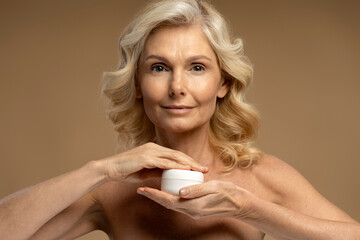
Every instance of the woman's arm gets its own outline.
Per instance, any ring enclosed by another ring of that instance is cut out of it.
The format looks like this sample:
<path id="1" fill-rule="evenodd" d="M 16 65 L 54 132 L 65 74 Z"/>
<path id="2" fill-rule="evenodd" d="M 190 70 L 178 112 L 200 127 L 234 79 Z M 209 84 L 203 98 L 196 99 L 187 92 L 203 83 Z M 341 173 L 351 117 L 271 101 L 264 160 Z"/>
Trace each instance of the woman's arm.
<path id="1" fill-rule="evenodd" d="M 278 192 L 279 198 L 276 204 L 264 201 L 258 198 L 253 201 L 252 208 L 256 218 L 261 211 L 264 219 L 274 215 L 273 224 L 284 224 L 288 226 L 279 235 L 267 226 L 263 226 L 267 233 L 274 236 L 278 236 L 281 239 L 286 239 L 286 230 L 298 233 L 298 238 L 311 239 L 360 239 L 360 225 L 343 211 L 330 202 L 325 198 L 296 170 L 287 164 L 273 156 L 268 156 L 261 171 L 257 175 L 262 182 L 267 182 L 267 187 L 272 189 Z M 249 223 L 253 221 L 253 219 L 249 219 Z M 253 222 L 254 227 L 258 224 Z"/>
<path id="2" fill-rule="evenodd" d="M 230 182 L 214 181 L 207 182 L 203 184 L 195 185 L 184 188 L 180 191 L 180 197 L 176 196 L 150 188 L 144 187 L 137 189 L 139 193 L 161 204 L 166 207 L 186 214 L 194 218 L 211 217 L 226 217 L 235 218 L 255 227 L 261 231 L 278 239 L 344 239 L 351 240 L 360 239 L 360 225 L 345 213 L 332 204 L 324 198 L 294 169 L 279 160 L 271 159 L 266 166 L 253 171 L 260 171 L 256 179 L 266 184 L 266 187 L 278 193 L 279 197 L 279 203 L 277 204 L 261 199 L 248 191 Z"/>
<path id="3" fill-rule="evenodd" d="M 336 240 L 340 239 L 353 240 L 360 240 L 360 225 L 351 219 L 333 220 L 317 217 L 302 214 L 276 204 L 265 201 L 258 198 L 252 198 L 249 208 L 251 213 L 249 216 L 241 217 L 240 215 L 239 219 L 255 227 L 263 232 L 276 238 L 277 239 L 293 239 L 326 240 Z"/>
<path id="4" fill-rule="evenodd" d="M 27 188 L 6 197 L 0 201 L 0 239 L 28 239 L 52 218 L 79 199 L 106 180 L 105 175 L 100 172 L 96 162 L 91 162 L 78 169 Z M 48 239 L 60 236 L 82 217 L 85 212 L 95 204 L 91 200 L 89 195 L 81 200 L 81 204 L 76 207 L 73 212 L 62 216 L 70 221 L 66 222 L 64 220 L 55 233 L 53 230 Z M 89 225 L 87 230 L 91 231 L 93 227 Z M 67 218 L 70 214 L 73 218 Z"/>
<path id="5" fill-rule="evenodd" d="M 189 191 L 186 195 L 182 194 L 180 197 L 155 189 L 144 187 L 138 189 L 138 193 L 143 195 L 157 202 L 165 207 L 188 215 L 194 218 L 213 217 L 226 217 L 235 218 L 246 223 L 253 226 L 259 230 L 278 239 L 294 239 L 329 240 L 333 239 L 360 240 L 360 225 L 349 218 L 345 218 L 341 220 L 330 220 L 323 218 L 306 215 L 259 198 L 247 191 L 229 182 L 211 181 L 203 184 L 190 186 L 185 188 Z"/>
<path id="6" fill-rule="evenodd" d="M 81 235 L 97 228 L 96 224 L 98 209 L 94 200 L 89 192 L 98 186 L 108 181 L 138 181 L 145 178 L 159 176 L 158 168 L 165 169 L 177 168 L 184 169 L 192 169 L 200 171 L 207 171 L 188 156 L 180 152 L 165 148 L 155 144 L 150 143 L 123 153 L 100 160 L 90 162 L 78 169 L 43 182 L 20 191 L 0 200 L 0 239 L 15 240 L 32 238 L 35 239 L 54 239 L 59 238 L 65 235 L 70 236 Z"/>

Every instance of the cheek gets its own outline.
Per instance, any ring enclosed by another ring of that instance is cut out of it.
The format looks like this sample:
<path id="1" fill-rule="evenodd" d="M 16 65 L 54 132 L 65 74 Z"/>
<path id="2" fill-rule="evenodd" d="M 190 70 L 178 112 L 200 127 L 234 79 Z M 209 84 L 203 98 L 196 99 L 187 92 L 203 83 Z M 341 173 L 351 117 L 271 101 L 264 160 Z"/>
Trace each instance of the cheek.
<path id="1" fill-rule="evenodd" d="M 216 102 L 216 92 L 214 95 L 214 91 L 210 91 L 210 90 L 198 94 L 197 96 L 197 100 L 202 103 L 202 105 L 209 107 L 212 107 Z"/>
<path id="2" fill-rule="evenodd" d="M 193 85 L 192 88 L 194 93 L 192 94 L 196 100 L 200 103 L 204 104 L 208 104 L 212 105 L 216 103 L 218 88 L 217 89 L 217 84 L 199 83 Z"/>
<path id="3" fill-rule="evenodd" d="M 158 103 L 161 101 L 161 96 L 163 96 L 163 92 L 166 91 L 165 87 L 153 81 L 142 81 L 141 86 L 142 97 L 144 109 L 146 114 L 151 121 L 155 124 L 157 112 L 156 111 Z"/>
<path id="4" fill-rule="evenodd" d="M 143 97 L 144 105 L 149 103 L 153 103 L 159 101 L 161 96 L 166 92 L 166 89 L 162 84 L 158 83 L 155 81 L 151 83 L 150 81 L 143 81 L 141 84 L 141 90 Z"/>

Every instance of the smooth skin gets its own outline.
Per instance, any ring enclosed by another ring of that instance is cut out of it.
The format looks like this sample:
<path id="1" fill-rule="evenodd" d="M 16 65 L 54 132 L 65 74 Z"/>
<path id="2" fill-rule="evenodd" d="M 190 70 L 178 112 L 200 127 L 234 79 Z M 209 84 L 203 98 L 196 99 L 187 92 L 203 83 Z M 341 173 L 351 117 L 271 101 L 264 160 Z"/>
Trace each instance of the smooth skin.
<path id="1" fill-rule="evenodd" d="M 208 144 L 208 131 L 209 121 L 214 111 L 217 99 L 225 96 L 228 90 L 227 83 L 222 79 L 216 56 L 205 36 L 198 25 L 176 27 L 165 27 L 154 31 L 147 41 L 140 61 L 137 85 L 138 96 L 143 102 L 148 116 L 155 126 L 157 143 L 149 143 L 111 157 L 93 161 L 80 168 L 10 195 L 0 201 L 0 239 L 71 239 L 97 229 L 103 230 L 113 239 L 262 239 L 266 233 L 278 239 L 360 239 L 360 227 L 358 223 L 319 194 L 303 176 L 290 166 L 273 156 L 265 155 L 263 160 L 250 169 L 237 168 L 228 173 L 221 172 L 222 164 Z M 160 191 L 159 179 L 162 169 L 172 168 L 197 170 L 205 173 L 205 183 L 184 188 L 177 196 Z"/>

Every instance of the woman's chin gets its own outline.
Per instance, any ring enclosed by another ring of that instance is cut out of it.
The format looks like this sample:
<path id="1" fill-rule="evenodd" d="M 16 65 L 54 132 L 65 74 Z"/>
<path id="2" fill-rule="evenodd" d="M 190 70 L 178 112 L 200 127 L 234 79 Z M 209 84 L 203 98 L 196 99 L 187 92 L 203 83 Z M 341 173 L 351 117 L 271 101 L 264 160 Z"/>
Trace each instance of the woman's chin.
<path id="1" fill-rule="evenodd" d="M 204 127 L 204 124 L 177 124 L 173 123 L 171 124 L 167 124 L 162 126 L 158 126 L 158 128 L 163 130 L 164 131 L 171 133 L 181 134 L 182 133 L 187 134 L 185 133 L 193 132 L 197 130 L 199 130 Z"/>
<path id="2" fill-rule="evenodd" d="M 189 132 L 194 130 L 195 129 L 197 128 L 185 127 L 178 127 L 170 126 L 172 127 L 168 127 L 164 129 L 167 132 L 171 133 L 175 133 L 179 134 Z"/>

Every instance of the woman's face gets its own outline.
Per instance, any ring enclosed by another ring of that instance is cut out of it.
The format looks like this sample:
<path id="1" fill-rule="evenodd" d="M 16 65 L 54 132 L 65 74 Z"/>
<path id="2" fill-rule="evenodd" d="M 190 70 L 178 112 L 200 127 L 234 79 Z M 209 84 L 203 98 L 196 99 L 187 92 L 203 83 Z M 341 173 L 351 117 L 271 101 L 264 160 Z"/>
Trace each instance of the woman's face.
<path id="1" fill-rule="evenodd" d="M 222 79 L 216 56 L 200 27 L 195 25 L 190 26 L 168 27 L 163 27 L 158 29 L 149 36 L 140 60 L 138 79 L 138 96 L 143 98 L 145 112 L 156 128 L 172 132 L 186 132 L 207 125 L 215 109 L 217 97 L 221 98 L 225 96 L 228 88 Z"/>

